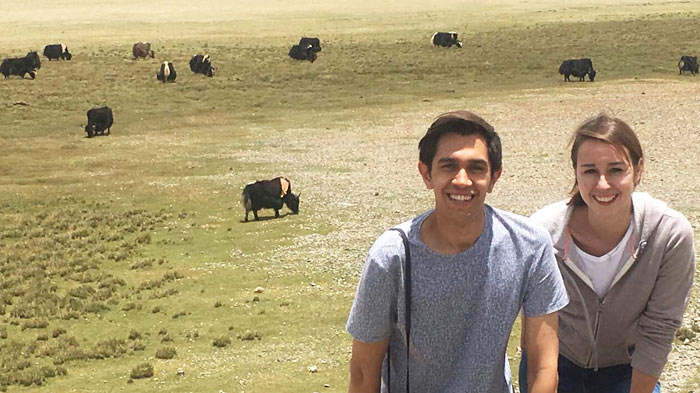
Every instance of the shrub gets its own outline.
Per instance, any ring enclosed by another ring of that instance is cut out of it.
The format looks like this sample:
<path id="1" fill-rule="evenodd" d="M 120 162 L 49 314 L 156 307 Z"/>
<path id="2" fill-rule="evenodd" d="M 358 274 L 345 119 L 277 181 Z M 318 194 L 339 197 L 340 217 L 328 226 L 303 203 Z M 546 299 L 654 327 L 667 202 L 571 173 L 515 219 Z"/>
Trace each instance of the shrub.
<path id="1" fill-rule="evenodd" d="M 52 367 L 48 366 L 42 366 L 40 369 L 41 374 L 46 378 L 56 377 L 56 369 Z"/>
<path id="2" fill-rule="evenodd" d="M 153 370 L 153 366 L 149 363 L 141 363 L 132 369 L 130 376 L 132 379 L 136 379 L 151 378 L 154 374 Z"/>
<path id="3" fill-rule="evenodd" d="M 214 305 L 215 308 L 218 308 L 224 305 L 223 304 L 221 301 L 216 301 Z"/>
<path id="4" fill-rule="evenodd" d="M 1 326 L 3 327 L 0 327 L 0 339 L 7 339 L 8 336 L 7 329 L 5 326 Z"/>
<path id="5" fill-rule="evenodd" d="M 185 276 L 181 273 L 177 271 L 170 271 L 165 273 L 163 277 L 163 281 L 173 281 L 175 280 L 184 278 Z"/>
<path id="6" fill-rule="evenodd" d="M 123 311 L 128 311 L 132 310 L 136 308 L 136 304 L 132 302 L 126 304 L 120 309 Z"/>
<path id="7" fill-rule="evenodd" d="M 71 311 L 64 313 L 61 317 L 61 319 L 65 320 L 78 319 L 79 317 L 79 313 L 75 311 Z"/>
<path id="8" fill-rule="evenodd" d="M 176 319 L 182 316 L 184 316 L 188 315 L 188 313 L 184 311 L 177 313 L 172 316 L 172 319 Z"/>
<path id="9" fill-rule="evenodd" d="M 185 334 L 185 338 L 186 338 L 189 340 L 194 341 L 198 339 L 199 338 L 199 334 L 197 329 L 192 329 L 194 330 L 187 331 Z"/>
<path id="10" fill-rule="evenodd" d="M 61 335 L 66 333 L 67 332 L 66 329 L 62 328 L 58 327 L 60 328 L 56 328 L 52 333 L 52 337 L 55 338 L 59 337 Z"/>
<path id="11" fill-rule="evenodd" d="M 676 337 L 678 337 L 681 341 L 685 341 L 686 339 L 691 340 L 692 340 L 696 337 L 696 333 L 691 329 L 693 328 L 684 327 L 680 327 L 676 332 Z"/>
<path id="12" fill-rule="evenodd" d="M 130 267 L 131 270 L 141 269 L 145 268 L 150 267 L 153 265 L 153 260 L 145 259 L 144 260 L 133 263 Z"/>
<path id="13" fill-rule="evenodd" d="M 94 302 L 89 304 L 89 305 L 85 307 L 85 312 L 92 313 L 99 313 L 103 311 L 108 311 L 109 307 L 103 303 L 99 302 Z"/>
<path id="14" fill-rule="evenodd" d="M 150 280 L 143 282 L 139 285 L 139 289 L 142 290 L 149 290 L 161 287 L 164 283 L 164 281 L 162 280 Z"/>
<path id="15" fill-rule="evenodd" d="M 156 292 L 150 295 L 148 299 L 157 299 L 171 296 L 175 295 L 179 293 L 179 290 L 178 290 L 174 288 L 171 288 L 167 290 L 162 292 Z"/>
<path id="16" fill-rule="evenodd" d="M 133 329 L 132 329 L 129 334 L 128 339 L 133 340 L 134 340 L 138 339 L 142 337 L 140 333 L 137 330 Z"/>
<path id="17" fill-rule="evenodd" d="M 171 347 L 162 347 L 164 348 L 159 348 L 156 352 L 155 357 L 159 359 L 172 359 L 176 354 L 177 353 L 175 348 Z"/>
<path id="18" fill-rule="evenodd" d="M 213 340 L 212 346 L 222 348 L 231 344 L 231 340 L 229 337 L 225 336 L 221 336 Z"/>
<path id="19" fill-rule="evenodd" d="M 126 346 L 126 342 L 115 338 L 111 338 L 106 340 L 98 341 L 95 345 L 93 349 L 91 357 L 96 359 L 111 358 L 116 358 L 127 352 Z"/>
<path id="20" fill-rule="evenodd" d="M 258 333 L 260 332 L 247 330 L 241 334 L 237 336 L 240 340 L 247 341 L 257 340 L 261 340 L 261 335 Z"/>
<path id="21" fill-rule="evenodd" d="M 48 327 L 48 321 L 43 319 L 34 319 L 23 322 L 21 326 L 21 330 L 23 331 L 26 329 L 42 329 Z"/>

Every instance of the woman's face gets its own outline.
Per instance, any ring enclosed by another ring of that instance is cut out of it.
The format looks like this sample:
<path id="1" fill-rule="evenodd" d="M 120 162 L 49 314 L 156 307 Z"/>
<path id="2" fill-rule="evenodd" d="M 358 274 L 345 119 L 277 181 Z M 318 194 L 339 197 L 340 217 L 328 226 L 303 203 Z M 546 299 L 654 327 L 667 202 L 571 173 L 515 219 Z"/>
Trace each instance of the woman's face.
<path id="1" fill-rule="evenodd" d="M 577 156 L 577 165 L 575 171 L 580 193 L 582 198 L 589 208 L 596 212 L 607 214 L 613 217 L 630 211 L 631 204 L 631 196 L 641 175 L 641 168 L 636 174 L 625 148 L 599 140 L 590 139 L 585 141 L 580 145 Z"/>

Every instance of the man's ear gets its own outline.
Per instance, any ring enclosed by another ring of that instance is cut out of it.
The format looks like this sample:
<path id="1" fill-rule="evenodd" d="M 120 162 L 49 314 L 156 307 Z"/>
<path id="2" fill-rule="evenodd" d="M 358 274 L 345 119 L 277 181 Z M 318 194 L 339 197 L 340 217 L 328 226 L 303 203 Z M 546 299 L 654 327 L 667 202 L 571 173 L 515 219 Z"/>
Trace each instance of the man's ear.
<path id="1" fill-rule="evenodd" d="M 420 161 L 418 163 L 418 169 L 426 186 L 427 189 L 432 189 L 432 180 L 431 176 L 430 171 L 427 165 Z"/>
<path id="2" fill-rule="evenodd" d="M 489 194 L 493 189 L 497 180 L 499 179 L 502 173 L 502 166 L 500 169 L 493 173 L 492 178 L 491 178 L 488 190 Z"/>

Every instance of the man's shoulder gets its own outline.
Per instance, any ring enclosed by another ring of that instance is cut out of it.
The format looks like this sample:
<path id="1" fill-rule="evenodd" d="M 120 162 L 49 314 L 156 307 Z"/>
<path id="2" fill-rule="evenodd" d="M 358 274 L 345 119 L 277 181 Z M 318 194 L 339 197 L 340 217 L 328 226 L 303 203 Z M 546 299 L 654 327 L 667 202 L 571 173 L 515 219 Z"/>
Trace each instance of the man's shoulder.
<path id="1" fill-rule="evenodd" d="M 502 231 L 507 236 L 519 242 L 530 243 L 548 243 L 550 238 L 548 233 L 544 227 L 539 223 L 531 218 L 511 212 L 491 207 L 493 222 L 494 232 Z"/>
<path id="2" fill-rule="evenodd" d="M 371 257 L 381 260 L 388 260 L 397 255 L 404 255 L 405 251 L 403 245 L 403 240 L 398 231 L 394 230 L 396 228 L 401 229 L 407 236 L 410 243 L 415 243 L 420 241 L 420 236 L 419 234 L 420 226 L 423 221 L 431 211 L 426 212 L 392 227 L 386 230 L 376 239 L 369 252 Z"/>

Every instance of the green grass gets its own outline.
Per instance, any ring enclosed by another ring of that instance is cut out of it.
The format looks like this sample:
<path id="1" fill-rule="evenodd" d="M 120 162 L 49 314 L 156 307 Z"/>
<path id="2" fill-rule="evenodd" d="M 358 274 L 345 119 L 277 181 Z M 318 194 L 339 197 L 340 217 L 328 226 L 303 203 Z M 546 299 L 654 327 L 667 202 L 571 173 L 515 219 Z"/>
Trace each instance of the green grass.
<path id="1" fill-rule="evenodd" d="M 612 5 L 604 1 L 581 2 L 562 9 L 558 2 L 524 3 L 500 0 L 489 6 L 447 1 L 443 11 L 428 10 L 418 1 L 378 4 L 347 2 L 344 12 L 326 5 L 290 7 L 282 0 L 259 12 L 251 2 L 242 2 L 234 18 L 227 2 L 216 12 L 175 7 L 173 11 L 151 10 L 152 20 L 142 21 L 137 3 L 103 4 L 110 15 L 96 25 L 91 2 L 74 2 L 70 12 L 40 0 L 33 15 L 16 10 L 0 18 L 0 56 L 16 56 L 58 40 L 66 41 L 74 56 L 72 62 L 44 62 L 36 80 L 0 79 L 0 351 L 0 386 L 12 391 L 168 391 L 172 392 L 234 390 L 257 392 L 346 391 L 350 339 L 343 329 L 365 253 L 381 230 L 428 207 L 432 200 L 413 171 L 418 137 L 439 110 L 476 106 L 499 120 L 501 111 L 516 111 L 524 94 L 569 96 L 571 106 L 595 97 L 598 85 L 624 86 L 635 79 L 694 85 L 691 78 L 676 75 L 679 55 L 699 53 L 700 8 L 690 3 Z M 514 147 L 505 158 L 533 157 L 504 175 L 512 185 L 492 196 L 499 205 L 527 214 L 541 205 L 515 186 L 537 164 L 543 178 L 562 172 L 546 165 L 562 162 L 563 154 L 538 150 L 558 131 L 547 130 L 531 135 L 502 134 Z M 302 191 L 301 214 L 272 219 L 273 211 L 260 211 L 261 222 L 244 223 L 239 191 L 249 181 L 287 174 L 295 192 Z M 562 59 L 591 56 L 599 73 L 595 83 L 564 83 L 556 72 Z M 115 119 L 111 137 L 84 138 L 85 111 L 99 104 L 113 107 Z M 318 33 L 324 48 L 315 64 L 288 60 L 287 49 L 299 36 Z M 195 52 L 208 52 L 218 70 L 214 79 L 191 74 L 186 63 Z M 427 40 L 436 29 L 461 32 L 463 50 L 434 49 Z M 162 85 L 154 79 L 160 60 L 172 60 L 178 72 L 177 83 Z M 139 39 L 153 42 L 157 59 L 131 61 L 131 44 Z M 53 27 L 27 28 L 48 19 L 54 10 L 63 16 Z M 680 209 L 696 222 L 698 205 L 691 200 Z M 661 170 L 693 172 L 694 163 L 675 164 Z M 691 192 L 697 181 L 685 187 L 680 183 L 668 191 L 670 195 Z M 172 359 L 160 358 L 155 353 L 168 348 L 177 351 Z M 693 134 L 677 138 L 680 147 L 693 145 Z M 514 356 L 517 332 L 508 347 Z M 155 378 L 136 378 L 150 370 Z M 546 197 L 559 194 L 550 186 Z"/>

